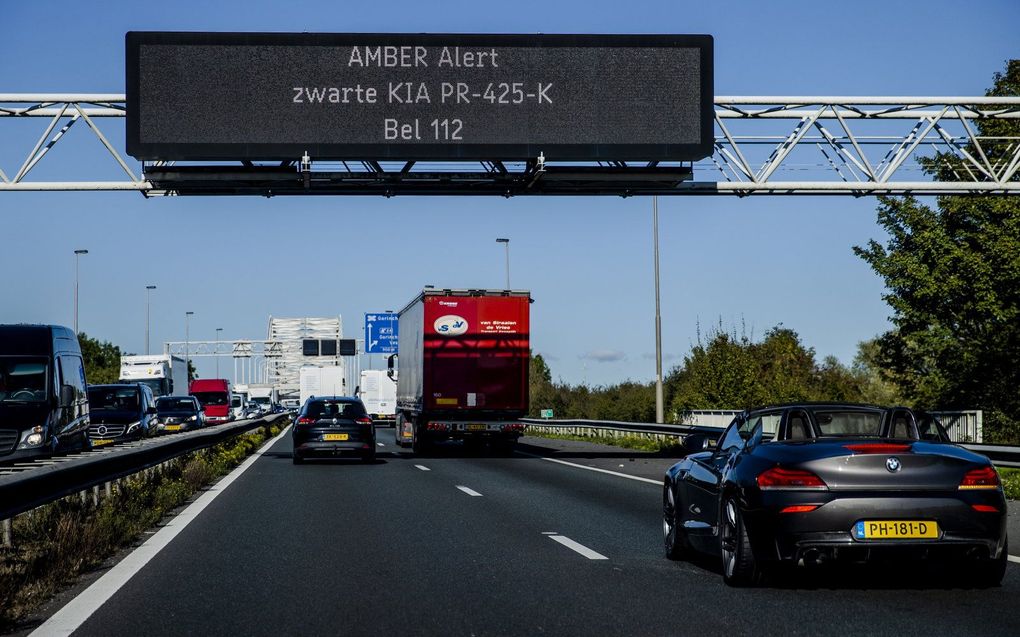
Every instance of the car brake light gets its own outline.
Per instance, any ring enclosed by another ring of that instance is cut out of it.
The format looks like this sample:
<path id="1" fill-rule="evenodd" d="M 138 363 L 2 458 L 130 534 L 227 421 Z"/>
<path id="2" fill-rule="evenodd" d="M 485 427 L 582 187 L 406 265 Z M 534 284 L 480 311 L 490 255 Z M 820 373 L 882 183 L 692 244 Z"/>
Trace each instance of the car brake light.
<path id="1" fill-rule="evenodd" d="M 822 479 L 810 471 L 795 469 L 789 469 L 776 466 L 758 475 L 757 482 L 760 489 L 765 490 L 781 489 L 790 490 L 824 490 L 828 487 Z"/>
<path id="2" fill-rule="evenodd" d="M 309 417 L 301 417 L 297 419 L 296 424 L 314 424 L 315 420 Z"/>
<path id="3" fill-rule="evenodd" d="M 960 490 L 995 489 L 999 487 L 999 478 L 997 472 L 990 466 L 980 468 L 968 471 L 964 476 L 958 488 Z"/>
<path id="4" fill-rule="evenodd" d="M 854 444 L 844 445 L 845 448 L 856 454 L 885 454 L 906 453 L 911 451 L 912 445 L 899 443 L 863 443 L 859 444 Z"/>
<path id="5" fill-rule="evenodd" d="M 819 508 L 819 505 L 794 505 L 792 506 L 788 506 L 782 509 L 779 513 L 802 513 L 814 511 L 815 509 Z"/>
<path id="6" fill-rule="evenodd" d="M 982 504 L 973 504 L 972 507 L 975 511 L 979 512 L 998 513 L 999 509 L 995 506 Z"/>
<path id="7" fill-rule="evenodd" d="M 359 418 L 355 421 L 359 424 L 372 424 L 372 421 L 373 422 L 371 418 Z"/>

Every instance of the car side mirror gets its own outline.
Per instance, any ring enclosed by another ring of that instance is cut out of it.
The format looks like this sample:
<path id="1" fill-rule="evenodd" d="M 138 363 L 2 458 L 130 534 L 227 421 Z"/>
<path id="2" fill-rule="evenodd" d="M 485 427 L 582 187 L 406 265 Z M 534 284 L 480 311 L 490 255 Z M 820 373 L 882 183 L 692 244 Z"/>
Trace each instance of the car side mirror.
<path id="1" fill-rule="evenodd" d="M 699 433 L 692 433 L 684 437 L 682 444 L 684 451 L 688 454 L 696 453 L 710 449 L 710 440 L 707 435 Z"/>
<path id="2" fill-rule="evenodd" d="M 67 384 L 61 385 L 60 396 L 60 406 L 65 408 L 70 406 L 73 404 L 75 397 L 75 391 L 73 386 Z"/>

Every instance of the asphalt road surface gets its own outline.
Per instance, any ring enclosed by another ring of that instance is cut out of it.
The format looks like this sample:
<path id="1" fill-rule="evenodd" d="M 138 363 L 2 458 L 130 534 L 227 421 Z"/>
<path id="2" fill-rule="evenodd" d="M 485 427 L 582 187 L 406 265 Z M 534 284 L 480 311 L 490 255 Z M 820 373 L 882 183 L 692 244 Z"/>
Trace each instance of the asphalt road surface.
<path id="1" fill-rule="evenodd" d="M 418 458 L 392 445 L 392 430 L 379 429 L 379 459 L 373 466 L 345 460 L 291 465 L 289 436 L 284 436 L 228 486 L 171 541 L 80 625 L 74 634 L 99 636 L 216 635 L 763 635 L 1020 635 L 1020 564 L 1011 563 L 1002 587 L 988 590 L 957 588 L 934 568 L 917 572 L 902 566 L 802 573 L 754 590 L 726 588 L 712 560 L 672 563 L 662 556 L 659 476 L 673 460 L 609 447 L 528 438 L 524 453 L 555 458 L 558 462 L 522 454 L 499 458 L 467 455 L 459 447 Z"/>

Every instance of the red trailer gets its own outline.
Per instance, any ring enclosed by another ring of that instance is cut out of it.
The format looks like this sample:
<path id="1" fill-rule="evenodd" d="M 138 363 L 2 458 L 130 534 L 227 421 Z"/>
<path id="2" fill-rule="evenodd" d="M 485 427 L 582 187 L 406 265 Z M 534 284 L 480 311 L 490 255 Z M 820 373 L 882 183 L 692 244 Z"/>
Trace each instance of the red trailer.
<path id="1" fill-rule="evenodd" d="M 527 426 L 517 420 L 527 414 L 529 403 L 529 315 L 530 293 L 526 291 L 426 289 L 399 313 L 396 443 L 419 452 L 435 441 L 460 438 L 467 444 L 478 445 L 489 442 L 495 451 L 509 452 Z"/>

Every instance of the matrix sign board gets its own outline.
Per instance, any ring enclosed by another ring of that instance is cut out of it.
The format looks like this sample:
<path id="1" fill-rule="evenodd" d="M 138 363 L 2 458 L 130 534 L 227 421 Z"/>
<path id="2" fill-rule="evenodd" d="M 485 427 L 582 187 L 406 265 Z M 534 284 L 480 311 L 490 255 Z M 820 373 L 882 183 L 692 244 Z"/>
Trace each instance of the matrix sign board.
<path id="1" fill-rule="evenodd" d="M 298 160 L 306 153 L 315 161 L 354 159 L 399 160 L 528 160 L 543 155 L 547 161 L 656 160 L 692 161 L 711 155 L 713 140 L 713 39 L 705 35 L 304 34 L 129 32 L 126 37 L 127 153 L 141 160 Z"/>

